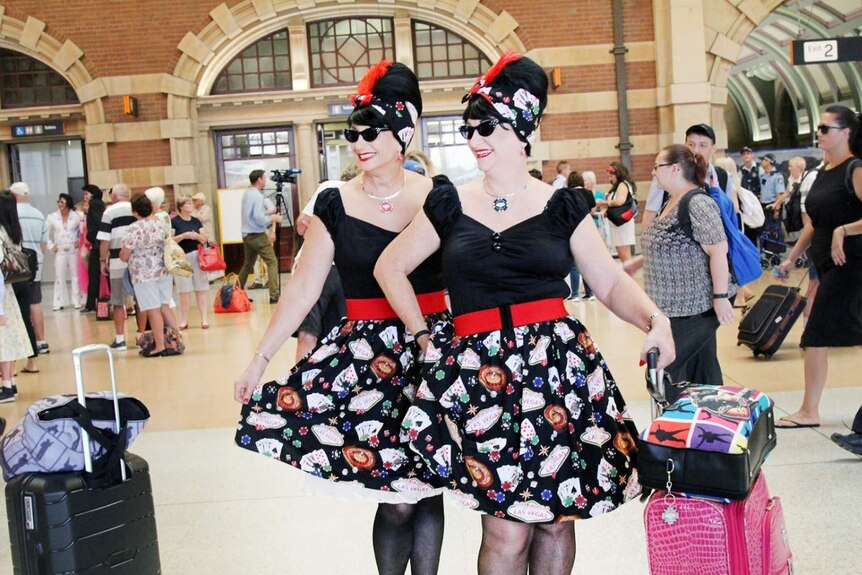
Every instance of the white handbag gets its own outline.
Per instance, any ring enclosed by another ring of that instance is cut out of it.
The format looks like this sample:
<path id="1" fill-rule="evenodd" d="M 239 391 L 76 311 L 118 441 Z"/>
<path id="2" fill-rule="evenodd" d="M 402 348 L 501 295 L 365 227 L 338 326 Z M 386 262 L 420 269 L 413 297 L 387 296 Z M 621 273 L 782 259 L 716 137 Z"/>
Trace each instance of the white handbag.
<path id="1" fill-rule="evenodd" d="M 742 221 L 746 228 L 758 228 L 764 225 L 765 215 L 761 205 L 755 194 L 749 190 L 739 186 L 737 192 L 740 208 L 742 215 Z"/>

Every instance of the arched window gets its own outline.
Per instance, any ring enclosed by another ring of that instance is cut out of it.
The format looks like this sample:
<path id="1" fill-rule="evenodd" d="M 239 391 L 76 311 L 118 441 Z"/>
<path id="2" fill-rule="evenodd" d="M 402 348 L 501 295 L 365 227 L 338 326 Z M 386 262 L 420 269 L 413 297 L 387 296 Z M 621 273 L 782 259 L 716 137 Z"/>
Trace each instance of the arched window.
<path id="1" fill-rule="evenodd" d="M 477 47 L 458 35 L 443 28 L 424 22 L 414 20 L 412 27 L 413 33 L 414 55 L 416 67 L 415 71 L 419 79 L 434 79 L 468 77 L 472 78 L 478 76 L 492 64 Z"/>
<path id="2" fill-rule="evenodd" d="M 356 84 L 363 76 L 369 67 L 383 59 L 395 60 L 393 21 L 388 18 L 345 18 L 308 23 L 308 32 L 311 78 L 312 87 Z"/>
<path id="3" fill-rule="evenodd" d="M 75 90 L 62 76 L 45 64 L 27 55 L 7 49 L 0 49 L 0 106 L 4 109 L 37 106 L 75 104 L 79 103 Z"/>
<path id="4" fill-rule="evenodd" d="M 290 90 L 292 86 L 288 32 L 283 30 L 263 38 L 247 48 L 225 67 L 216 80 L 212 92 L 214 94 L 219 94 L 283 89 Z"/>

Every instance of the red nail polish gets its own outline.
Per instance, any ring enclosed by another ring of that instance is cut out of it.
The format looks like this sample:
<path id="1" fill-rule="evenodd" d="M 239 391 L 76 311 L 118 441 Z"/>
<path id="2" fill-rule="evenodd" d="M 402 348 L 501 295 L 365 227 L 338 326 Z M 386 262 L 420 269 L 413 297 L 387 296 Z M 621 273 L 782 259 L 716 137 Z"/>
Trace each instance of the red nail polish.
<path id="1" fill-rule="evenodd" d="M 642 358 L 639 362 L 639 366 L 644 366 L 645 364 L 645 362 Z"/>

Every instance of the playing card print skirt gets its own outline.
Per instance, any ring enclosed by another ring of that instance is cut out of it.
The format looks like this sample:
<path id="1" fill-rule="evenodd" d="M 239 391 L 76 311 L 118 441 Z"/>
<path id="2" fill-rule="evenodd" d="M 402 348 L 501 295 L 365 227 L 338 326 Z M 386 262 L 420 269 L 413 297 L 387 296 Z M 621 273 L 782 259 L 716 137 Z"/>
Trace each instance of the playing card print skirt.
<path id="1" fill-rule="evenodd" d="M 636 472 L 635 429 L 625 402 L 602 356 L 582 323 L 567 315 L 554 320 L 476 334 L 455 336 L 451 342 L 432 341 L 425 353 L 419 389 L 402 423 L 414 449 L 446 484 L 460 505 L 502 518 L 529 523 L 555 522 L 592 517 L 611 511 L 640 493 Z"/>
<path id="2" fill-rule="evenodd" d="M 440 480 L 428 469 L 423 460 L 408 448 L 406 432 L 401 432 L 401 421 L 413 400 L 420 365 L 416 362 L 419 347 L 398 319 L 379 320 L 345 320 L 320 341 L 317 347 L 285 376 L 258 386 L 242 409 L 235 440 L 239 446 L 291 465 L 326 481 L 341 485 L 343 489 L 324 489 L 328 492 L 361 493 L 365 499 L 383 502 L 410 503 L 439 492 Z M 445 341 L 452 337 L 448 311 L 425 316 L 435 335 Z M 322 491 L 308 486 L 311 491 Z"/>

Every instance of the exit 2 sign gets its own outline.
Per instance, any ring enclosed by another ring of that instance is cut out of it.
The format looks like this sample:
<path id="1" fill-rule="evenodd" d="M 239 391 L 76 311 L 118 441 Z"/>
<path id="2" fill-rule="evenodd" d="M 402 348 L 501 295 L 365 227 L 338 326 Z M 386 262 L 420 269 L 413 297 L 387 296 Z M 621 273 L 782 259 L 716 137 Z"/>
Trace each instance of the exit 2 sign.
<path id="1" fill-rule="evenodd" d="M 862 37 L 841 38 L 791 41 L 791 64 L 796 65 L 802 65 L 824 63 L 845 62 L 862 61 Z"/>

